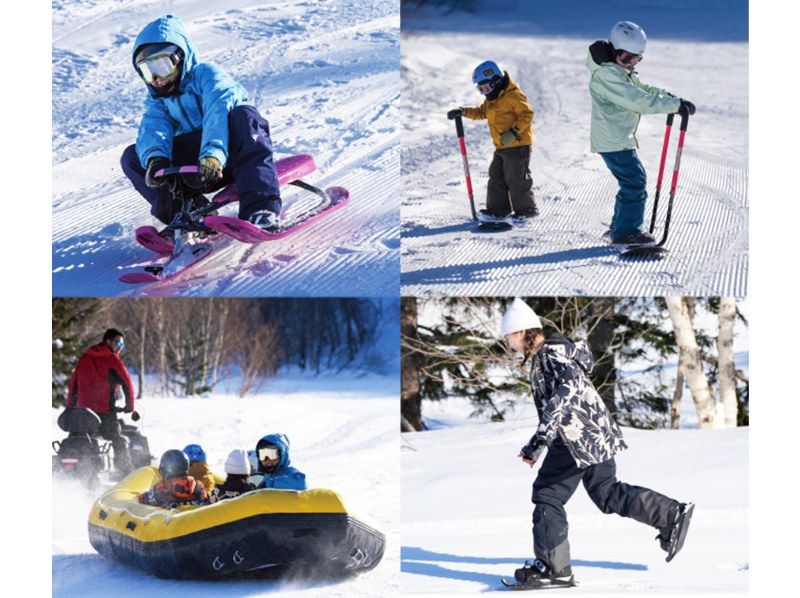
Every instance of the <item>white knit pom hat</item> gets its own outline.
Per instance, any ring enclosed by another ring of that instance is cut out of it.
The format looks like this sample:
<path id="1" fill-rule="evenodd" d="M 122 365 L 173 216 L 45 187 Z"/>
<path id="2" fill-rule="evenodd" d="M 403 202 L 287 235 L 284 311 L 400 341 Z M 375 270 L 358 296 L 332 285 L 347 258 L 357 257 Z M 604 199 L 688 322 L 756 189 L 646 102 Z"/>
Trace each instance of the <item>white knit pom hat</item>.
<path id="1" fill-rule="evenodd" d="M 537 328 L 542 328 L 541 321 L 534 311 L 521 298 L 515 298 L 504 314 L 501 323 L 500 331 L 503 336 L 519 331 Z"/>
<path id="2" fill-rule="evenodd" d="M 237 449 L 230 452 L 225 463 L 224 467 L 226 474 L 243 475 L 250 475 L 251 471 L 250 463 L 246 451 Z"/>

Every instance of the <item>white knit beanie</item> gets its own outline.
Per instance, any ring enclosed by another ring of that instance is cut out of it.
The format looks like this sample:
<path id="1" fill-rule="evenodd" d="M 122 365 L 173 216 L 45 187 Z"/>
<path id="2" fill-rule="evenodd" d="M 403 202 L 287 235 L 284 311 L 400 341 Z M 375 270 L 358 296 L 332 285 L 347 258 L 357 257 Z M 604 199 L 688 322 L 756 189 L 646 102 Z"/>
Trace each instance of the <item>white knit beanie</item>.
<path id="1" fill-rule="evenodd" d="M 226 474 L 243 475 L 250 475 L 251 469 L 247 453 L 243 450 L 237 449 L 230 452 L 225 463 L 224 467 Z"/>
<path id="2" fill-rule="evenodd" d="M 504 314 L 501 323 L 501 335 L 504 336 L 515 332 L 542 327 L 541 321 L 534 311 L 520 298 L 515 298 Z"/>

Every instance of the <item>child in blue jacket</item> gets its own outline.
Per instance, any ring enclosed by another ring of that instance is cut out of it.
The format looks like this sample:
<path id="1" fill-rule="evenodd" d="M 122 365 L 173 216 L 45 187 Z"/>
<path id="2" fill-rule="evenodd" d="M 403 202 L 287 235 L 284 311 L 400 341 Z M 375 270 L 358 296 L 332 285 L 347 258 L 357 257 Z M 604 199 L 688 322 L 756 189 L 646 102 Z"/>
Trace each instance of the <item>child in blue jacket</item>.
<path id="1" fill-rule="evenodd" d="M 200 62 L 196 49 L 180 19 L 170 14 L 148 24 L 137 37 L 133 50 L 133 66 L 147 86 L 148 91 L 136 143 L 126 149 L 121 158 L 122 169 L 135 188 L 151 204 L 151 215 L 168 225 L 181 207 L 172 200 L 168 177 L 154 177 L 157 170 L 174 165 L 198 164 L 200 181 L 206 186 L 200 191 L 190 190 L 193 210 L 209 204 L 202 192 L 213 192 L 232 182 L 236 183 L 239 199 L 239 218 L 247 220 L 265 230 L 275 230 L 279 224 L 281 200 L 268 123 L 250 103 L 246 90 L 215 64 Z"/>

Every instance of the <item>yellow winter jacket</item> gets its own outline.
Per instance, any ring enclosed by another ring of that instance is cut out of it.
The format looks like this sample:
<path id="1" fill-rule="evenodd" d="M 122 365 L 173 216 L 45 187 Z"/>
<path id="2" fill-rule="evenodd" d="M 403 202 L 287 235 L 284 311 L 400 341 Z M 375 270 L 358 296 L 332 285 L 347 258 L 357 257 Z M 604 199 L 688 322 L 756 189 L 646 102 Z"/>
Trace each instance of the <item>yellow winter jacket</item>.
<path id="1" fill-rule="evenodd" d="M 207 463 L 202 461 L 194 461 L 190 463 L 189 474 L 193 478 L 202 482 L 206 490 L 210 495 L 215 486 L 215 478 Z"/>
<path id="2" fill-rule="evenodd" d="M 480 107 L 463 107 L 463 116 L 475 120 L 487 119 L 494 146 L 498 149 L 502 149 L 529 145 L 533 143 L 532 121 L 535 113 L 528 102 L 527 98 L 514 81 L 509 78 L 508 86 L 493 100 L 485 99 Z M 500 135 L 512 127 L 516 129 L 518 137 L 506 146 L 501 145 Z"/>

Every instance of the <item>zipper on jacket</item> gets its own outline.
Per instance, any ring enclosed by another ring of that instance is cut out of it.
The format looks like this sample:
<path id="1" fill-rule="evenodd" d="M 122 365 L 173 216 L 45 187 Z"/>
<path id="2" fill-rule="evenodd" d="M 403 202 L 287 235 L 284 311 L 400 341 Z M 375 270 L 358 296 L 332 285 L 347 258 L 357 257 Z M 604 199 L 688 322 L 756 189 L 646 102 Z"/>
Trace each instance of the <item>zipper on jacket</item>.
<path id="1" fill-rule="evenodd" d="M 187 128 L 186 132 L 194 130 L 193 124 L 184 106 L 180 94 L 176 99 L 181 112 L 187 124 Z"/>

